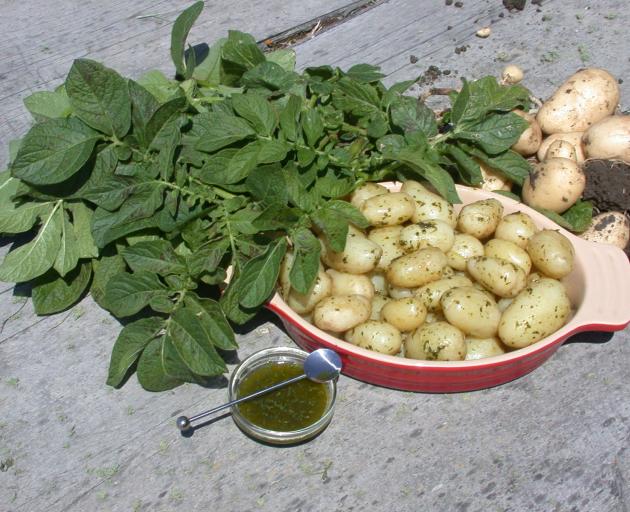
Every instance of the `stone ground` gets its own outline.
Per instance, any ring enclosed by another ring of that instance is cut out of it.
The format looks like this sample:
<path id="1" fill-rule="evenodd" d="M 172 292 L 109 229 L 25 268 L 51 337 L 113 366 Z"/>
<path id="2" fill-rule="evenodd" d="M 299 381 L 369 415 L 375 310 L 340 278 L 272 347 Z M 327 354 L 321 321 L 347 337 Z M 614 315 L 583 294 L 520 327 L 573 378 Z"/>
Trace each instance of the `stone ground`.
<path id="1" fill-rule="evenodd" d="M 493 389 L 451 395 L 408 393 L 376 387 L 341 376 L 339 383 L 339 402 L 331 426 L 311 443 L 277 449 L 251 441 L 226 416 L 184 438 L 174 427 L 174 417 L 221 403 L 227 396 L 223 381 L 210 389 L 187 385 L 163 394 L 147 394 L 133 379 L 118 392 L 104 386 L 108 357 L 120 325 L 88 298 L 68 312 L 49 317 L 35 317 L 30 302 L 6 283 L 0 289 L 0 511 L 157 511 L 214 509 L 220 511 L 559 511 L 627 512 L 630 508 L 630 400 L 630 331 L 613 334 L 589 333 L 574 337 L 540 368 L 518 380 Z M 355 2 L 349 0 L 259 1 L 209 1 L 191 36 L 193 41 L 211 41 L 231 28 L 252 32 L 259 41 L 301 27 L 312 33 L 294 46 L 300 66 L 328 63 L 346 67 L 361 61 L 381 65 L 391 81 L 420 76 L 431 64 L 443 71 L 433 86 L 454 86 L 462 76 L 470 78 L 499 73 L 507 61 L 525 69 L 525 84 L 543 99 L 571 73 L 583 66 L 601 66 L 622 80 L 622 110 L 630 107 L 630 45 L 627 38 L 630 14 L 625 1 L 546 0 L 528 3 L 523 11 L 510 12 L 497 0 L 466 0 L 448 5 L 442 0 L 402 0 Z M 171 72 L 168 54 L 170 23 L 189 1 L 115 0 L 30 1 L 6 0 L 0 3 L 0 136 L 2 147 L 25 132 L 30 122 L 20 100 L 34 91 L 53 87 L 62 81 L 74 58 L 90 56 L 133 78 L 152 67 Z M 293 344 L 272 315 L 263 314 L 239 338 L 241 358 L 265 346 Z M 315 21 L 334 11 L 347 16 L 333 27 Z M 490 26 L 493 33 L 485 40 L 474 36 L 479 27 Z M 0 156 L 0 165 L 6 164 L 6 149 Z"/>

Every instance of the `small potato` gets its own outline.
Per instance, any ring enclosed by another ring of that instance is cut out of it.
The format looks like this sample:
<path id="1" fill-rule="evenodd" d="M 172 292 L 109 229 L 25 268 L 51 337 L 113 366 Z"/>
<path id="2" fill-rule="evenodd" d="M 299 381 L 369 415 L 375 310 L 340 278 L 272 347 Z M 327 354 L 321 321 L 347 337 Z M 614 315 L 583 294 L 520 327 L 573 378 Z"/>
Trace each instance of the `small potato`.
<path id="1" fill-rule="evenodd" d="M 562 213 L 576 203 L 584 191 L 586 183 L 586 178 L 584 173 L 576 162 L 570 159 L 562 158 L 551 158 L 537 165 L 524 180 L 522 191 L 522 198 L 524 203 L 535 208 L 543 208 L 558 213 Z"/>
<path id="2" fill-rule="evenodd" d="M 513 184 L 509 179 L 492 169 L 480 161 L 476 161 L 479 165 L 483 181 L 480 187 L 482 190 L 493 191 L 501 190 L 506 191 L 510 191 Z"/>
<path id="3" fill-rule="evenodd" d="M 454 275 L 427 284 L 417 289 L 414 295 L 421 300 L 427 310 L 431 312 L 441 311 L 441 305 L 440 300 L 443 294 L 452 288 L 466 286 L 472 286 L 472 282 L 468 277 L 461 275 Z"/>
<path id="4" fill-rule="evenodd" d="M 377 269 L 384 270 L 388 267 L 392 260 L 403 255 L 404 251 L 400 243 L 400 234 L 403 228 L 402 226 L 387 226 L 372 229 L 368 234 L 368 239 L 378 244 L 382 250 L 382 254 L 377 265 Z"/>
<path id="5" fill-rule="evenodd" d="M 434 312 L 428 312 L 424 323 L 427 324 L 439 322 L 444 321 L 442 322 L 447 322 L 442 312 L 440 311 L 436 311 Z"/>
<path id="6" fill-rule="evenodd" d="M 291 250 L 287 250 L 283 259 L 280 269 L 278 281 L 279 287 L 279 291 L 282 298 L 286 301 L 288 297 L 289 293 L 291 289 L 290 277 L 290 273 L 293 263 L 295 259 L 295 253 Z"/>
<path id="7" fill-rule="evenodd" d="M 474 257 L 468 260 L 467 265 L 468 271 L 473 278 L 485 288 L 500 297 L 515 297 L 526 285 L 526 275 L 522 268 L 508 261 L 497 258 L 482 256 L 484 257 Z"/>
<path id="8" fill-rule="evenodd" d="M 501 79 L 502 83 L 509 85 L 513 85 L 521 82 L 524 76 L 523 70 L 520 67 L 513 64 L 509 64 L 504 68 L 502 72 Z"/>
<path id="9" fill-rule="evenodd" d="M 301 294 L 291 288 L 287 299 L 287 303 L 289 307 L 299 314 L 305 314 L 310 313 L 321 300 L 331 295 L 332 291 L 332 280 L 328 274 L 321 267 L 313 285 L 307 294 Z"/>
<path id="10" fill-rule="evenodd" d="M 485 293 L 471 286 L 452 288 L 443 294 L 440 301 L 443 313 L 449 323 L 453 325 L 468 335 L 478 337 L 485 338 L 496 335 L 501 314 L 496 302 Z"/>
<path id="11" fill-rule="evenodd" d="M 498 331 L 500 339 L 508 346 L 514 348 L 523 348 L 544 338 L 561 328 L 567 321 L 571 313 L 571 306 L 569 298 L 563 285 L 557 280 L 545 278 L 526 288 L 518 294 L 511 305 L 506 309 L 501 318 Z"/>
<path id="12" fill-rule="evenodd" d="M 388 284 L 385 277 L 384 273 L 379 271 L 375 271 L 368 274 L 371 281 L 373 285 L 375 293 L 379 293 L 383 295 L 388 295 Z"/>
<path id="13" fill-rule="evenodd" d="M 362 232 L 350 225 L 344 250 L 340 252 L 336 252 L 331 249 L 323 236 L 319 237 L 322 244 L 322 253 L 321 258 L 325 265 L 339 271 L 357 274 L 362 274 L 367 273 L 375 269 L 382 254 L 382 250 L 379 245 L 366 238 Z"/>
<path id="14" fill-rule="evenodd" d="M 575 147 L 570 143 L 564 140 L 559 139 L 551 143 L 545 155 L 545 159 L 558 158 L 565 158 L 578 162 L 577 153 Z"/>
<path id="15" fill-rule="evenodd" d="M 388 295 L 393 299 L 399 299 L 411 297 L 415 296 L 415 291 L 416 293 L 417 288 L 413 288 L 401 287 L 393 286 L 390 282 L 388 285 Z"/>
<path id="16" fill-rule="evenodd" d="M 447 253 L 448 263 L 449 266 L 456 270 L 462 271 L 466 271 L 466 260 L 474 256 L 484 256 L 484 248 L 482 243 L 478 239 L 471 235 L 459 233 L 455 235 L 453 245 Z"/>
<path id="17" fill-rule="evenodd" d="M 405 252 L 411 252 L 428 247 L 434 247 L 439 249 L 443 252 L 449 251 L 454 243 L 455 235 L 452 227 L 447 223 L 443 221 L 434 219 L 417 223 L 411 224 L 402 228 L 399 235 L 400 245 Z"/>
<path id="18" fill-rule="evenodd" d="M 526 249 L 532 261 L 533 266 L 545 276 L 560 279 L 568 275 L 573 270 L 574 262 L 575 250 L 569 239 L 557 231 L 546 229 L 539 232 L 530 238 Z"/>
<path id="19" fill-rule="evenodd" d="M 374 296 L 375 290 L 369 276 L 346 273 L 337 271 L 333 269 L 328 269 L 326 272 L 330 277 L 332 281 L 332 295 L 361 295 L 370 299 Z"/>
<path id="20" fill-rule="evenodd" d="M 441 274 L 442 278 L 450 277 L 451 276 L 455 275 L 455 270 L 449 266 L 447 264 L 442 270 Z"/>
<path id="21" fill-rule="evenodd" d="M 411 219 L 415 223 L 430 220 L 441 220 L 454 227 L 458 221 L 453 206 L 446 200 L 440 196 L 432 192 L 418 182 L 413 180 L 404 181 L 400 191 L 410 195 L 416 203 L 415 212 Z"/>
<path id="22" fill-rule="evenodd" d="M 407 254 L 396 259 L 392 262 L 386 273 L 386 277 L 391 285 L 400 287 L 413 288 L 418 287 L 441 278 L 443 269 L 447 264 L 447 258 L 441 250 L 430 247 Z"/>
<path id="23" fill-rule="evenodd" d="M 497 301 L 497 305 L 502 314 L 513 301 L 513 298 L 502 298 Z"/>
<path id="24" fill-rule="evenodd" d="M 512 150 L 526 157 L 535 154 L 541 145 L 542 139 L 542 132 L 535 116 L 518 109 L 512 111 L 529 123 L 528 127 L 521 135 L 516 143 L 512 146 Z"/>
<path id="25" fill-rule="evenodd" d="M 381 319 L 397 328 L 400 331 L 405 332 L 413 330 L 420 326 L 426 318 L 427 311 L 422 301 L 416 297 L 411 297 L 407 298 L 391 300 L 385 304 L 381 311 Z"/>
<path id="26" fill-rule="evenodd" d="M 404 350 L 406 357 L 414 359 L 436 360 L 445 361 L 464 360 L 466 353 L 465 335 L 462 331 L 446 322 L 440 321 L 434 323 L 422 325 L 414 332 L 412 336 L 406 339 Z"/>
<path id="27" fill-rule="evenodd" d="M 544 278 L 545 277 L 537 272 L 531 272 L 527 277 L 527 286 L 530 286 Z"/>
<path id="28" fill-rule="evenodd" d="M 371 182 L 368 182 L 361 185 L 354 190 L 350 196 L 350 203 L 359 210 L 364 201 L 372 197 L 383 194 L 388 194 L 389 190 L 385 187 L 379 184 Z"/>
<path id="29" fill-rule="evenodd" d="M 506 240 L 495 238 L 487 242 L 484 248 L 485 256 L 503 259 L 511 262 L 522 268 L 526 275 L 530 272 L 532 263 L 528 253 L 523 249 L 514 243 Z"/>
<path id="30" fill-rule="evenodd" d="M 476 360 L 501 355 L 506 352 L 505 347 L 498 337 L 480 338 L 471 337 L 467 336 L 465 340 L 467 350 L 465 360 Z"/>
<path id="31" fill-rule="evenodd" d="M 365 200 L 359 209 L 372 226 L 393 226 L 402 224 L 413 216 L 415 212 L 415 202 L 411 196 L 403 192 L 393 192 L 393 193 L 377 195 Z"/>
<path id="32" fill-rule="evenodd" d="M 474 202 L 463 207 L 459 214 L 458 218 L 457 227 L 460 232 L 471 235 L 479 239 L 485 239 L 491 236 L 494 232 L 503 214 L 503 206 L 497 199 L 487 199 Z"/>
<path id="33" fill-rule="evenodd" d="M 323 299 L 316 305 L 313 314 L 313 321 L 316 326 L 323 330 L 335 333 L 340 333 L 349 330 L 357 325 L 366 321 L 370 318 L 371 310 L 371 301 L 365 297 L 358 295 L 351 295 L 347 296 L 330 296 Z"/>
<path id="34" fill-rule="evenodd" d="M 582 139 L 584 132 L 580 131 L 579 132 L 557 133 L 550 135 L 544 139 L 539 148 L 537 155 L 538 161 L 544 161 L 547 157 L 547 153 L 551 145 L 559 141 L 563 141 L 574 146 L 577 164 L 582 164 L 586 158 L 582 143 Z"/>
<path id="35" fill-rule="evenodd" d="M 394 355 L 401 351 L 402 343 L 402 336 L 400 331 L 390 324 L 382 321 L 369 320 L 354 327 L 350 335 L 353 344 L 363 348 L 385 354 Z"/>
<path id="36" fill-rule="evenodd" d="M 529 215 L 521 212 L 517 212 L 504 216 L 495 230 L 495 238 L 511 241 L 520 247 L 525 248 L 530 237 L 539 230 Z"/>
<path id="37" fill-rule="evenodd" d="M 612 114 L 616 109 L 620 95 L 618 82 L 611 74 L 602 69 L 588 68 L 577 72 L 566 80 L 542 106 L 538 111 L 537 120 L 542 130 L 546 134 L 583 131 L 596 122 Z"/>
<path id="38" fill-rule="evenodd" d="M 587 157 L 590 158 L 614 160 L 622 160 L 630 164 L 630 115 L 616 115 L 605 118 L 594 124 L 586 131 L 582 139 Z"/>
<path id="39" fill-rule="evenodd" d="M 372 299 L 371 305 L 372 303 L 370 319 L 373 320 L 381 320 L 380 314 L 382 309 L 391 299 L 385 295 L 378 293 L 376 293 Z"/>
<path id="40" fill-rule="evenodd" d="M 627 246 L 630 239 L 630 222 L 627 216 L 622 212 L 613 211 L 602 213 L 594 217 L 589 228 L 580 235 L 583 239 L 595 242 L 610 244 L 623 249 Z"/>

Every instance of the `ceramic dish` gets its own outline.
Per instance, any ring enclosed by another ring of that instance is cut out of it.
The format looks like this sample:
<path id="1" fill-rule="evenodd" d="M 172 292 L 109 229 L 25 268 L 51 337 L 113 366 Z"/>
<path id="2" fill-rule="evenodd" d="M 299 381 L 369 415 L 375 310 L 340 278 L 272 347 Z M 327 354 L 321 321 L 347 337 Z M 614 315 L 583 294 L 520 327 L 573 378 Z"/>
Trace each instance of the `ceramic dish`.
<path id="1" fill-rule="evenodd" d="M 553 354 L 567 338 L 579 332 L 588 331 L 614 331 L 624 329 L 630 322 L 630 265 L 624 252 L 613 246 L 586 241 L 559 227 L 551 220 L 521 203 L 506 197 L 481 190 L 456 186 L 463 204 L 494 197 L 504 205 L 504 214 L 521 211 L 530 215 L 539 228 L 555 229 L 570 239 L 575 249 L 575 269 L 564 281 L 576 313 L 566 325 L 552 335 L 528 347 L 497 356 L 479 360 L 444 362 L 416 360 L 382 354 L 361 348 L 329 335 L 306 321 L 288 307 L 277 293 L 267 306 L 280 317 L 288 333 L 299 346 L 309 351 L 325 346 L 336 351 L 342 356 L 344 374 L 369 383 L 397 389 L 424 392 L 451 392 L 470 391 L 499 385 L 525 375 L 539 366 Z M 395 191 L 397 185 L 389 183 L 388 187 Z"/>

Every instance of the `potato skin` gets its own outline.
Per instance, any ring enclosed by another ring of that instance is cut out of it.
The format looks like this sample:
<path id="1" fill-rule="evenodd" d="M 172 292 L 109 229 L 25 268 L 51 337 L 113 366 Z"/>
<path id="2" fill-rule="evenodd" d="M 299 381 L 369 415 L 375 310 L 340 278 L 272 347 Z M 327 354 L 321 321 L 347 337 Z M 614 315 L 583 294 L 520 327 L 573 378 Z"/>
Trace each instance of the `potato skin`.
<path id="1" fill-rule="evenodd" d="M 496 302 L 485 293 L 471 286 L 465 287 L 454 287 L 443 294 L 440 301 L 443 313 L 449 323 L 460 329 L 467 335 L 484 338 L 496 335 L 501 314 Z"/>
<path id="2" fill-rule="evenodd" d="M 497 258 L 482 256 L 484 257 L 474 257 L 468 260 L 467 265 L 468 271 L 473 278 L 483 287 L 498 296 L 507 298 L 514 297 L 526 286 L 526 275 L 522 268 L 508 261 Z"/>
<path id="3" fill-rule="evenodd" d="M 577 72 L 566 80 L 540 108 L 536 118 L 542 130 L 546 134 L 584 131 L 598 121 L 612 114 L 615 110 L 619 101 L 619 87 L 616 79 L 605 70 L 596 68 L 589 68 Z"/>
<path id="4" fill-rule="evenodd" d="M 348 336 L 355 345 L 384 354 L 393 355 L 397 354 L 400 350 L 402 346 L 402 337 L 401 332 L 392 325 L 383 321 L 368 320 L 354 327 Z"/>
<path id="5" fill-rule="evenodd" d="M 465 360 L 474 360 L 501 355 L 506 352 L 505 347 L 498 337 L 479 338 L 467 336 L 465 340 L 466 344 L 466 355 Z"/>
<path id="6" fill-rule="evenodd" d="M 454 243 L 455 235 L 453 228 L 447 223 L 441 220 L 433 219 L 434 220 L 423 221 L 403 227 L 399 235 L 399 244 L 405 252 L 412 252 L 416 250 L 428 247 L 434 247 L 439 249 L 443 252 L 448 252 Z"/>
<path id="7" fill-rule="evenodd" d="M 468 234 L 480 239 L 484 239 L 488 238 L 493 234 L 501 219 L 503 214 L 503 206 L 497 199 L 486 199 L 471 203 L 463 207 L 458 216 L 457 227 L 460 232 Z"/>
<path id="8" fill-rule="evenodd" d="M 535 154 L 539 148 L 542 141 L 542 132 L 535 116 L 518 109 L 516 109 L 512 112 L 518 115 L 529 123 L 529 127 L 523 132 L 517 142 L 510 148 L 525 157 Z"/>
<path id="9" fill-rule="evenodd" d="M 529 215 L 521 212 L 514 212 L 503 217 L 499 223 L 495 231 L 495 238 L 511 241 L 520 247 L 525 248 L 530 237 L 539 230 Z"/>
<path id="10" fill-rule="evenodd" d="M 289 307 L 299 314 L 309 314 L 321 300 L 331 295 L 332 291 L 332 278 L 320 267 L 318 274 L 313 285 L 307 294 L 301 294 L 291 287 L 287 299 L 287 303 Z"/>
<path id="11" fill-rule="evenodd" d="M 360 275 L 341 272 L 329 268 L 326 272 L 330 277 L 332 282 L 332 295 L 361 295 L 366 297 L 371 300 L 375 293 L 374 287 L 368 275 Z"/>
<path id="12" fill-rule="evenodd" d="M 368 182 L 361 185 L 354 190 L 350 195 L 349 202 L 358 209 L 362 206 L 363 202 L 369 198 L 372 197 L 383 194 L 388 194 L 389 190 L 385 187 L 379 184 L 371 182 Z"/>
<path id="13" fill-rule="evenodd" d="M 622 212 L 612 211 L 599 214 L 594 217 L 589 228 L 579 236 L 584 239 L 595 242 L 611 244 L 624 250 L 630 239 L 630 219 Z"/>
<path id="14" fill-rule="evenodd" d="M 382 194 L 371 197 L 364 201 L 359 209 L 372 226 L 392 226 L 399 225 L 410 219 L 415 214 L 415 203 L 412 197 L 403 192 L 393 192 L 388 194 Z"/>
<path id="15" fill-rule="evenodd" d="M 455 235 L 453 246 L 447 253 L 448 262 L 449 266 L 456 270 L 462 271 L 466 271 L 466 262 L 468 258 L 475 256 L 480 256 L 484 255 L 484 248 L 482 243 L 476 238 L 471 235 L 460 233 Z"/>
<path id="16" fill-rule="evenodd" d="M 453 275 L 427 284 L 419 288 L 415 292 L 415 296 L 419 298 L 429 312 L 433 312 L 440 311 L 442 306 L 440 300 L 443 294 L 449 290 L 456 287 L 471 286 L 473 285 L 472 281 L 467 277 L 463 275 Z"/>
<path id="17" fill-rule="evenodd" d="M 372 299 L 371 304 L 371 309 L 370 320 L 380 320 L 381 318 L 380 313 L 382 309 L 391 299 L 387 296 L 380 293 L 376 293 Z"/>
<path id="18" fill-rule="evenodd" d="M 369 319 L 371 312 L 371 301 L 365 297 L 358 295 L 348 295 L 346 296 L 330 296 L 323 299 L 315 306 L 313 313 L 313 321 L 316 326 L 323 330 L 338 333 L 344 332 Z"/>
<path id="19" fill-rule="evenodd" d="M 545 155 L 544 159 L 557 158 L 567 158 L 576 162 L 578 161 L 577 153 L 574 145 L 565 140 L 560 139 L 551 143 L 548 148 Z"/>
<path id="20" fill-rule="evenodd" d="M 526 288 L 518 294 L 502 315 L 498 332 L 499 336 L 503 343 L 512 348 L 522 348 L 541 340 L 556 331 L 564 325 L 570 316 L 571 308 L 570 300 L 562 283 L 554 279 L 544 278 Z"/>
<path id="21" fill-rule="evenodd" d="M 437 248 L 430 247 L 407 254 L 396 259 L 392 262 L 386 273 L 388 281 L 394 286 L 399 287 L 412 288 L 421 286 L 429 282 L 437 280 L 442 277 L 442 271 L 447 265 L 447 258 L 445 254 Z"/>
<path id="22" fill-rule="evenodd" d="M 543 208 L 558 213 L 562 213 L 572 206 L 582 196 L 586 183 L 585 175 L 576 162 L 570 159 L 562 158 L 551 158 L 537 165 L 526 178 L 523 184 L 522 193 L 523 202 L 535 208 Z"/>
<path id="23" fill-rule="evenodd" d="M 379 245 L 367 239 L 363 233 L 350 224 L 344 250 L 340 252 L 336 252 L 331 249 L 323 236 L 319 236 L 322 247 L 321 259 L 327 266 L 339 271 L 357 274 L 362 274 L 367 273 L 375 269 L 382 254 L 382 250 Z"/>
<path id="24" fill-rule="evenodd" d="M 403 255 L 404 251 L 400 243 L 400 235 L 403 228 L 397 225 L 398 226 L 392 226 L 378 227 L 371 230 L 368 234 L 368 239 L 378 244 L 382 249 L 382 253 L 376 268 L 380 270 L 386 270 L 387 268 L 394 259 Z"/>
<path id="25" fill-rule="evenodd" d="M 539 161 L 543 161 L 547 158 L 547 154 L 551 145 L 559 141 L 563 141 L 566 143 L 570 144 L 574 147 L 576 160 L 578 164 L 582 164 L 586 158 L 582 142 L 584 132 L 578 131 L 579 132 L 558 133 L 552 134 L 545 138 L 542 142 L 537 153 L 537 157 Z"/>
<path id="26" fill-rule="evenodd" d="M 563 235 L 557 231 L 545 229 L 539 232 L 530 238 L 526 249 L 532 261 L 534 267 L 546 276 L 551 278 L 560 279 L 568 275 L 573 270 L 575 252 L 574 248 L 570 241 Z"/>
<path id="27" fill-rule="evenodd" d="M 415 212 L 411 219 L 413 223 L 435 219 L 444 221 L 453 227 L 457 224 L 457 218 L 453 206 L 445 199 L 429 190 L 420 183 L 413 180 L 408 180 L 403 183 L 400 191 L 409 194 L 414 200 L 416 204 Z"/>
<path id="28" fill-rule="evenodd" d="M 530 257 L 526 251 L 514 243 L 509 241 L 496 238 L 490 240 L 486 243 L 484 248 L 485 252 L 485 256 L 500 258 L 511 262 L 522 268 L 526 275 L 529 274 L 532 265 Z"/>
<path id="29" fill-rule="evenodd" d="M 404 348 L 406 358 L 447 361 L 464 360 L 466 353 L 465 335 L 462 331 L 447 322 L 441 321 L 422 325 L 414 332 L 412 336 L 406 338 Z"/>
<path id="30" fill-rule="evenodd" d="M 380 314 L 382 320 L 392 325 L 402 332 L 412 331 L 421 325 L 426 318 L 427 310 L 422 301 L 416 297 L 410 297 L 408 298 L 389 300 L 383 307 Z"/>
<path id="31" fill-rule="evenodd" d="M 495 171 L 480 161 L 476 161 L 479 165 L 483 181 L 480 187 L 482 190 L 493 191 L 501 190 L 506 191 L 510 191 L 513 184 L 509 179 Z"/>
<path id="32" fill-rule="evenodd" d="M 594 124 L 585 132 L 582 139 L 585 151 L 588 158 L 606 159 L 618 159 L 630 163 L 630 115 L 616 115 L 605 118 Z"/>

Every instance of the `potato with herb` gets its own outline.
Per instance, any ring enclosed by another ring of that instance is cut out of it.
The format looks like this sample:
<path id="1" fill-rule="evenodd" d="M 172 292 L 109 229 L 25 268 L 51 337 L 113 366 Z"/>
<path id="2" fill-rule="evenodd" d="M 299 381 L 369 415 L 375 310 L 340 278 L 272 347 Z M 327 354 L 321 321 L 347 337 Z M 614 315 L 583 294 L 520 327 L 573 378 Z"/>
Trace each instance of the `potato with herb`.
<path id="1" fill-rule="evenodd" d="M 412 336 L 406 338 L 404 348 L 405 356 L 414 359 L 446 361 L 451 361 L 464 360 L 466 353 L 465 335 L 462 331 L 445 321 L 438 321 L 436 322 L 422 325 L 414 332 Z"/>
<path id="2" fill-rule="evenodd" d="M 368 234 L 368 239 L 380 246 L 382 250 L 381 256 L 377 264 L 377 269 L 382 270 L 386 270 L 392 261 L 405 253 L 400 242 L 400 235 L 403 228 L 402 226 L 386 226 L 372 229 Z"/>
<path id="3" fill-rule="evenodd" d="M 350 196 L 350 203 L 358 209 L 359 209 L 366 200 L 377 195 L 388 194 L 389 190 L 385 187 L 377 183 L 368 182 L 361 185 L 354 190 Z"/>
<path id="4" fill-rule="evenodd" d="M 484 247 L 481 241 L 474 236 L 462 233 L 455 233 L 454 242 L 450 250 L 446 253 L 448 260 L 448 265 L 456 270 L 462 271 L 466 271 L 466 261 L 473 256 L 484 256 Z"/>
<path id="5" fill-rule="evenodd" d="M 388 280 L 393 286 L 409 288 L 419 287 L 429 282 L 437 280 L 441 278 L 443 269 L 447 266 L 447 258 L 443 252 L 436 248 L 428 247 L 402 256 L 394 260 L 387 269 L 386 276 Z"/>
<path id="6" fill-rule="evenodd" d="M 322 299 L 331 295 L 332 291 L 332 279 L 324 270 L 321 266 L 316 278 L 308 293 L 302 294 L 291 287 L 287 299 L 287 304 L 295 311 L 299 314 L 309 314 Z"/>
<path id="7" fill-rule="evenodd" d="M 389 355 L 394 355 L 401 351 L 402 343 L 402 333 L 392 325 L 383 321 L 368 320 L 354 327 L 347 335 L 353 344 L 366 349 Z"/>
<path id="8" fill-rule="evenodd" d="M 402 228 L 399 234 L 399 246 L 406 252 L 412 252 L 416 250 L 428 247 L 435 247 L 446 253 L 453 246 L 455 235 L 452 227 L 444 221 L 434 219 L 410 224 Z"/>
<path id="9" fill-rule="evenodd" d="M 369 319 L 371 314 L 371 301 L 366 297 L 359 295 L 348 295 L 344 296 L 328 296 L 318 302 L 313 311 L 313 321 L 316 326 L 322 330 L 337 333 L 342 333 Z"/>
<path id="10" fill-rule="evenodd" d="M 380 246 L 370 240 L 359 230 L 352 225 L 349 225 L 345 248 L 340 252 L 333 251 L 325 237 L 320 236 L 322 248 L 321 258 L 325 265 L 339 271 L 357 274 L 362 274 L 367 273 L 375 269 L 382 254 L 382 250 Z"/>
<path id="11" fill-rule="evenodd" d="M 506 352 L 505 347 L 498 337 L 495 336 L 487 338 L 480 338 L 467 336 L 465 340 L 466 346 L 466 355 L 465 360 L 475 360 L 502 355 Z"/>
<path id="12" fill-rule="evenodd" d="M 498 296 L 510 298 L 516 296 L 526 285 L 526 275 L 522 268 L 509 261 L 499 258 L 482 256 L 484 257 L 475 257 L 468 260 L 467 267 L 469 273 L 475 281 L 486 289 Z"/>
<path id="13" fill-rule="evenodd" d="M 422 301 L 416 297 L 407 297 L 409 298 L 395 299 L 391 300 L 385 304 L 381 310 L 381 319 L 396 327 L 399 331 L 404 332 L 413 330 L 420 326 L 424 321 L 428 312 Z"/>
<path id="14" fill-rule="evenodd" d="M 362 274 L 353 274 L 344 272 L 340 272 L 333 269 L 329 269 L 325 272 L 330 276 L 332 285 L 331 295 L 362 295 L 371 300 L 375 292 L 374 287 L 368 275 Z"/>
<path id="15" fill-rule="evenodd" d="M 415 209 L 415 204 L 413 198 L 404 192 L 392 192 L 392 193 L 376 195 L 365 200 L 361 205 L 359 209 L 372 226 L 393 226 L 402 224 L 413 216 Z"/>
<path id="16" fill-rule="evenodd" d="M 530 257 L 535 268 L 548 277 L 560 279 L 568 275 L 573 270 L 575 252 L 574 248 L 569 239 L 557 231 L 546 229 L 537 233 L 529 239 L 526 249 Z"/>
<path id="17" fill-rule="evenodd" d="M 530 216 L 522 212 L 514 212 L 503 217 L 499 223 L 495 231 L 495 238 L 511 241 L 520 247 L 525 248 L 530 237 L 539 230 Z"/>
<path id="18" fill-rule="evenodd" d="M 459 214 L 457 221 L 457 229 L 461 232 L 482 240 L 488 238 L 493 234 L 501 219 L 503 214 L 503 206 L 497 199 L 486 199 L 473 202 L 463 207 Z"/>
<path id="19" fill-rule="evenodd" d="M 401 187 L 401 192 L 404 192 L 411 196 L 415 202 L 415 211 L 411 219 L 413 223 L 435 219 L 444 221 L 454 228 L 458 220 L 453 207 L 447 200 L 432 192 L 420 183 L 413 180 L 406 180 Z"/>
<path id="20" fill-rule="evenodd" d="M 449 290 L 456 287 L 469 286 L 473 285 L 472 281 L 464 275 L 452 275 L 427 284 L 419 288 L 415 292 L 415 296 L 421 300 L 427 310 L 431 312 L 440 311 L 441 309 L 441 305 L 440 300 L 443 294 Z"/>
<path id="21" fill-rule="evenodd" d="M 472 286 L 452 288 L 444 293 L 440 300 L 442 312 L 449 323 L 462 331 L 467 335 L 484 338 L 496 335 L 501 313 L 495 301 L 485 293 Z"/>
<path id="22" fill-rule="evenodd" d="M 484 247 L 484 252 L 485 256 L 503 259 L 511 262 L 522 268 L 525 274 L 529 274 L 532 265 L 530 256 L 526 251 L 511 241 L 494 238 L 487 242 Z"/>

